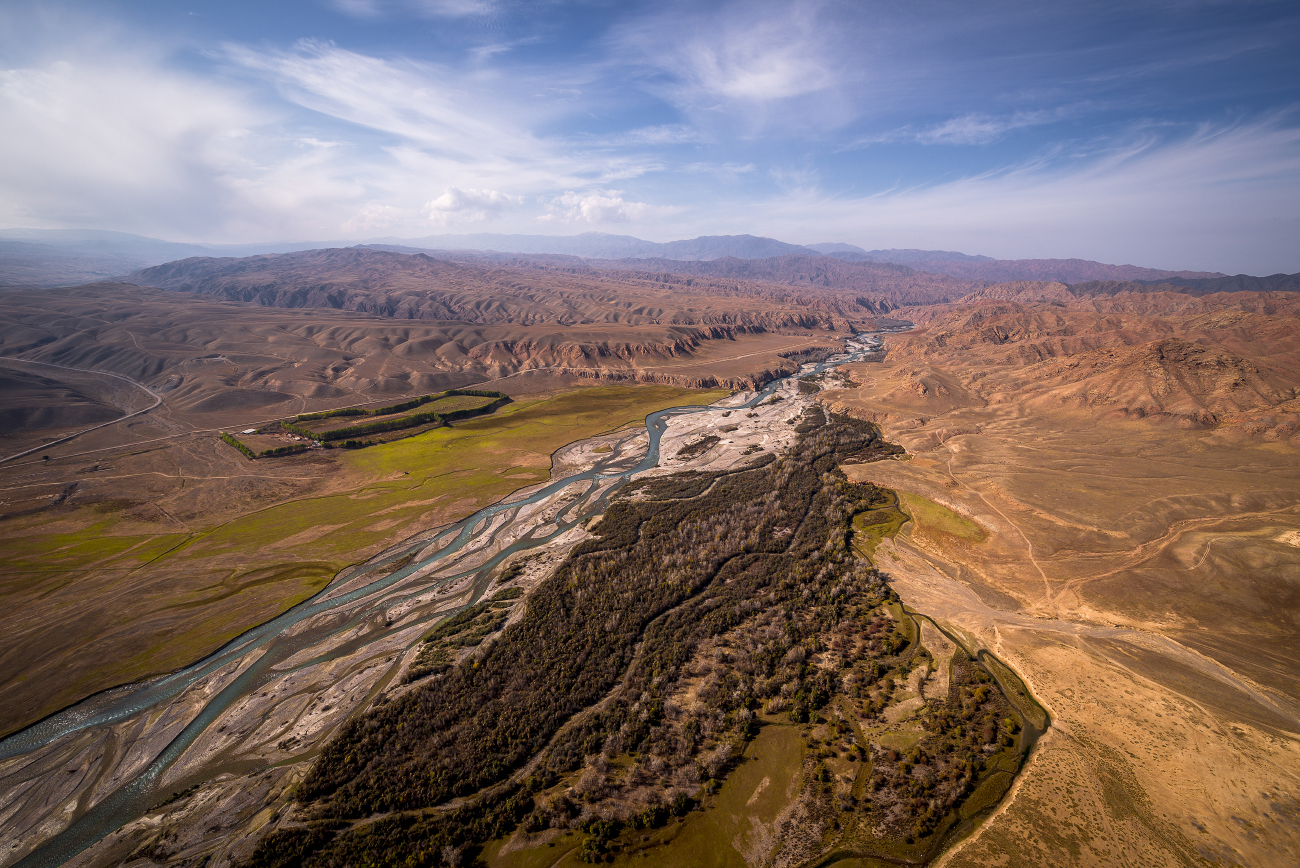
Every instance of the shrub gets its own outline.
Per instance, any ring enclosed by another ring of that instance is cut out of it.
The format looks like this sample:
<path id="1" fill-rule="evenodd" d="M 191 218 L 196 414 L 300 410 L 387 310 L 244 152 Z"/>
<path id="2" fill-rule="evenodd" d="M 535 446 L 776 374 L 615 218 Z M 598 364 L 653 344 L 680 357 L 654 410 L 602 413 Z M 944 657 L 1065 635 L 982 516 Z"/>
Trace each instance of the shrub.
<path id="1" fill-rule="evenodd" d="M 233 435 L 223 432 L 219 435 L 221 441 L 235 448 L 251 460 L 255 460 L 257 456 L 248 446 L 237 439 Z"/>

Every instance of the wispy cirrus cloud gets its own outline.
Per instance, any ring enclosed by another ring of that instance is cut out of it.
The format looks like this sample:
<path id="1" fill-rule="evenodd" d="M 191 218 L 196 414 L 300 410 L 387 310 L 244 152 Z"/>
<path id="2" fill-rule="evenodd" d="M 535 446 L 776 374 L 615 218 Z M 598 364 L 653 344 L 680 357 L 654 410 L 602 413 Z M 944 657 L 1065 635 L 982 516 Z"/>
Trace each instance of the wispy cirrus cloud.
<path id="1" fill-rule="evenodd" d="M 857 139 L 845 149 L 885 143 L 914 142 L 929 145 L 984 145 L 999 141 L 1011 132 L 1058 122 L 1073 113 L 1063 107 L 1049 110 L 1019 111 L 1003 115 L 994 115 L 982 113 L 968 113 L 926 126 L 908 126 Z"/>
<path id="2" fill-rule="evenodd" d="M 497 42 L 481 45 L 472 46 L 469 50 L 469 56 L 480 63 L 488 61 L 495 56 L 507 53 L 523 45 L 535 44 L 540 40 L 536 35 L 502 42 Z"/>
<path id="3" fill-rule="evenodd" d="M 685 124 L 670 124 L 635 128 L 621 133 L 596 137 L 594 141 L 604 146 L 653 145 L 669 145 L 701 143 L 708 140 L 700 130 Z"/>
<path id="4" fill-rule="evenodd" d="M 292 102 L 330 117 L 459 155 L 482 154 L 481 145 L 491 140 L 495 152 L 518 153 L 536 147 L 530 135 L 491 109 L 498 100 L 489 94 L 469 92 L 448 69 L 427 63 L 392 61 L 343 49 L 329 42 L 306 38 L 287 51 L 261 50 L 234 44 L 225 45 L 225 56 L 244 69 L 258 74 Z"/>
<path id="5" fill-rule="evenodd" d="M 1281 112 L 1249 123 L 1192 125 L 1178 134 L 1137 127 L 1123 139 L 1047 154 L 943 183 L 912 185 L 865 196 L 836 196 L 808 186 L 756 209 L 776 234 L 806 243 L 831 235 L 868 247 L 913 246 L 962 250 L 1009 258 L 1071 257 L 1079 248 L 1091 251 L 1089 258 L 1162 267 L 1248 272 L 1300 270 L 1300 207 L 1293 192 L 1300 187 L 1300 130 L 1293 112 Z"/>
<path id="6" fill-rule="evenodd" d="M 460 18 L 493 14 L 499 10 L 501 3 L 496 0 L 334 0 L 333 4 L 339 11 L 351 16 L 363 18 L 377 18 L 388 15 L 407 13 L 429 17 Z"/>
<path id="7" fill-rule="evenodd" d="M 841 31 L 827 25 L 827 3 L 805 2 L 787 3 L 726 4 L 718 8 L 675 5 L 625 24 L 613 36 L 613 44 L 633 62 L 655 72 L 646 85 L 689 113 L 721 113 L 741 116 L 753 123 L 766 123 L 775 107 L 799 99 L 821 116 L 820 122 L 841 123 L 840 94 L 856 75 L 836 62 L 844 50 Z M 810 113 L 799 109 L 800 117 Z"/>

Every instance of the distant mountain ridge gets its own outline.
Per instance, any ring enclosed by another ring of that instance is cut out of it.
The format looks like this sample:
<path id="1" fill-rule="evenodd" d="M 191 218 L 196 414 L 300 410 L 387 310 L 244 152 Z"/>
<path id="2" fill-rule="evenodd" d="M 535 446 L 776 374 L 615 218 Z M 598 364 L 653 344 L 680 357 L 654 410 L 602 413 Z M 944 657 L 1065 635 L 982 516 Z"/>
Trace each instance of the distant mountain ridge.
<path id="1" fill-rule="evenodd" d="M 1014 281 L 1047 281 L 1074 284 L 1102 280 L 1137 281 L 1159 282 L 1170 278 L 1189 279 L 1213 279 L 1227 277 L 1219 272 L 1171 271 L 1128 265 L 1114 265 L 1079 259 L 1049 259 L 995 260 L 984 258 L 978 261 L 962 261 L 947 259 L 912 259 L 905 263 L 914 269 L 993 284 Z"/>
<path id="2" fill-rule="evenodd" d="M 727 277 L 723 280 L 597 268 L 582 260 L 518 257 L 512 261 L 500 254 L 439 256 L 386 250 L 379 246 L 300 251 L 240 258 L 195 257 L 142 269 L 129 276 L 130 283 L 277 308 L 333 308 L 404 320 L 431 320 L 528 326 L 685 326 L 760 332 L 791 328 L 845 331 L 851 324 L 893 311 L 898 305 L 882 295 L 872 296 L 809 283 L 793 287 Z"/>
<path id="3" fill-rule="evenodd" d="M 378 242 L 445 250 L 490 250 L 504 252 L 542 254 L 564 254 L 597 259 L 657 258 L 684 261 L 710 260 L 730 256 L 742 259 L 760 259 L 794 253 L 819 255 L 814 249 L 769 238 L 750 235 L 701 236 L 696 238 L 663 243 L 647 241 L 630 236 L 590 232 L 572 236 L 476 234 L 436 235 L 413 239 L 382 238 Z"/>
<path id="4" fill-rule="evenodd" d="M 1171 271 L 1074 259 L 995 260 L 989 257 L 942 250 L 898 249 L 868 250 L 842 241 L 800 245 L 754 235 L 717 235 L 667 242 L 653 242 L 626 235 L 590 232 L 569 236 L 482 233 L 432 235 L 414 239 L 382 238 L 366 242 L 377 247 L 407 251 L 479 251 L 511 254 L 572 256 L 590 260 L 653 260 L 677 262 L 706 262 L 727 259 L 758 261 L 793 255 L 852 264 L 873 263 L 902 265 L 919 272 L 987 284 L 1015 281 L 1048 281 L 1072 284 L 1094 281 L 1226 280 L 1229 276 L 1215 272 Z M 125 233 L 96 230 L 64 231 L 56 230 L 0 229 L 0 286 L 60 286 L 123 276 L 139 269 L 194 256 L 238 257 L 354 246 L 354 241 L 306 241 L 232 245 L 177 243 Z"/>
<path id="5" fill-rule="evenodd" d="M 841 244 L 818 244 L 809 246 L 827 255 L 849 261 L 866 261 L 889 262 L 909 265 L 920 262 L 994 262 L 993 258 L 980 255 L 971 255 L 953 251 L 909 249 L 889 249 L 868 251 L 853 245 Z"/>

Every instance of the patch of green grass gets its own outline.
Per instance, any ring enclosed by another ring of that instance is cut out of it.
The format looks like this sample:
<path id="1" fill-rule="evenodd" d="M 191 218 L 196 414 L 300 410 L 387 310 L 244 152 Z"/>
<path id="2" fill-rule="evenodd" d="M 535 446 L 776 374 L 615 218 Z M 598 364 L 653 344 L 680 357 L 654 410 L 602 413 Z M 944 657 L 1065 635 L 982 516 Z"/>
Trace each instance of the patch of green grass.
<path id="1" fill-rule="evenodd" d="M 874 562 L 876 549 L 883 539 L 893 539 L 910 517 L 896 506 L 889 506 L 861 513 L 853 518 L 853 547 L 862 556 Z"/>
<path id="2" fill-rule="evenodd" d="M 960 807 L 960 815 L 963 820 L 968 820 L 981 812 L 995 807 L 1001 800 L 1011 785 L 1013 778 L 1012 774 L 995 773 L 985 779 Z"/>
<path id="3" fill-rule="evenodd" d="M 1022 716 L 1038 729 L 1044 729 L 1047 724 L 1047 712 L 1033 697 L 1021 679 L 1000 660 L 991 655 L 985 655 L 981 661 L 995 678 L 1009 702 Z"/>
<path id="4" fill-rule="evenodd" d="M 987 537 L 986 531 L 975 522 L 936 502 L 918 495 L 907 493 L 900 493 L 902 507 L 911 517 L 918 532 L 950 536 L 973 543 L 983 542 Z"/>
<path id="5" fill-rule="evenodd" d="M 167 633 L 130 663 L 142 674 L 169 671 L 191 663 L 242 633 L 259 620 L 265 620 L 265 598 L 246 593 L 252 586 L 246 585 L 212 597 L 194 599 L 173 608 L 207 607 L 210 614 L 179 635 Z M 255 585 L 275 585 L 275 605 L 281 612 L 305 600 L 326 586 L 342 564 L 319 564 L 315 565 L 297 565 Z"/>
<path id="6" fill-rule="evenodd" d="M 720 390 L 706 392 L 663 386 L 619 386 L 587 389 L 547 399 L 513 403 L 492 416 L 476 418 L 367 450 L 334 452 L 341 470 L 366 481 L 354 491 L 280 504 L 234 520 L 205 533 L 187 549 L 186 558 L 203 558 L 218 554 L 278 547 L 280 560 L 285 553 L 299 552 L 304 556 L 342 559 L 392 535 L 383 528 L 407 525 L 436 510 L 454 509 L 456 517 L 469 514 L 519 488 L 548 479 L 552 452 L 570 442 L 617 428 L 659 409 L 684 403 L 708 403 L 728 394 Z M 300 544 L 282 545 L 282 541 L 304 534 Z M 312 530 L 329 528 L 317 536 Z"/>
<path id="7" fill-rule="evenodd" d="M 908 647 L 903 653 L 910 659 L 917 649 L 917 644 L 919 639 L 917 627 L 912 617 L 901 603 L 891 602 L 885 605 L 898 625 L 898 631 L 906 640 Z"/>
<path id="8" fill-rule="evenodd" d="M 756 845 L 754 822 L 770 825 L 789 803 L 792 787 L 795 793 L 802 789 L 804 741 L 798 727 L 789 725 L 768 725 L 763 727 L 747 748 L 744 759 L 727 777 L 716 797 L 706 803 L 706 810 L 689 813 L 680 825 L 668 824 L 671 839 L 646 851 L 653 864 L 681 866 L 685 868 L 741 868 L 747 863 L 736 847 L 737 841 L 742 849 Z"/>
<path id="9" fill-rule="evenodd" d="M 536 848 L 516 850 L 505 854 L 499 854 L 508 839 L 503 839 L 489 843 L 483 850 L 481 859 L 493 868 L 551 868 L 562 857 L 576 854 L 584 836 L 575 832 L 569 832 L 555 839 L 550 843 Z M 576 864 L 581 864 L 575 857 L 572 861 Z"/>
<path id="10" fill-rule="evenodd" d="M 922 733 L 918 731 L 913 732 L 895 731 L 884 732 L 874 739 L 881 747 L 896 750 L 902 753 L 907 751 L 919 744 Z"/>
<path id="11" fill-rule="evenodd" d="M 153 560 L 187 538 L 189 534 L 143 535 L 112 535 L 110 531 L 117 522 L 113 518 L 97 522 L 84 530 L 69 533 L 35 534 L 6 538 L 3 542 L 6 554 L 6 568 L 15 572 L 46 572 L 70 569 L 82 569 L 110 564 L 117 568 L 130 568 Z"/>

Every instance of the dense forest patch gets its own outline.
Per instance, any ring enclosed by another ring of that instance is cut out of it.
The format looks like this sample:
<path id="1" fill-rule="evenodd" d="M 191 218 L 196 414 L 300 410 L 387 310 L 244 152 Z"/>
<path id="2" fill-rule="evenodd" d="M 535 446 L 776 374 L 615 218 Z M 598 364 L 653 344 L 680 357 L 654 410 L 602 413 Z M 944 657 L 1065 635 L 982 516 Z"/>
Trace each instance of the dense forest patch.
<path id="1" fill-rule="evenodd" d="M 837 467 L 846 455 L 862 460 L 897 453 L 869 423 L 836 416 L 808 429 L 789 454 L 734 471 L 650 479 L 630 486 L 562 565 L 528 597 L 523 615 L 459 664 L 450 665 L 450 651 L 500 628 L 505 600 L 489 601 L 467 610 L 431 632 L 416 688 L 348 723 L 297 789 L 303 827 L 281 829 L 262 840 L 252 866 L 404 864 L 415 868 L 457 863 L 489 841 L 512 833 L 544 840 L 556 830 L 582 832 L 581 857 L 605 861 L 712 798 L 762 726 L 797 726 L 809 745 L 796 806 L 806 820 L 776 835 L 773 845 L 788 857 L 845 838 L 873 853 L 896 843 L 926 847 L 958 818 L 962 802 L 999 768 L 1014 773 L 1023 749 L 1023 723 L 981 664 L 958 649 L 945 657 L 942 696 L 934 688 L 935 656 L 921 646 L 919 629 L 879 572 L 853 548 L 854 516 L 897 508 L 893 492 L 847 480 Z M 880 747 L 902 737 L 907 749 Z"/>

